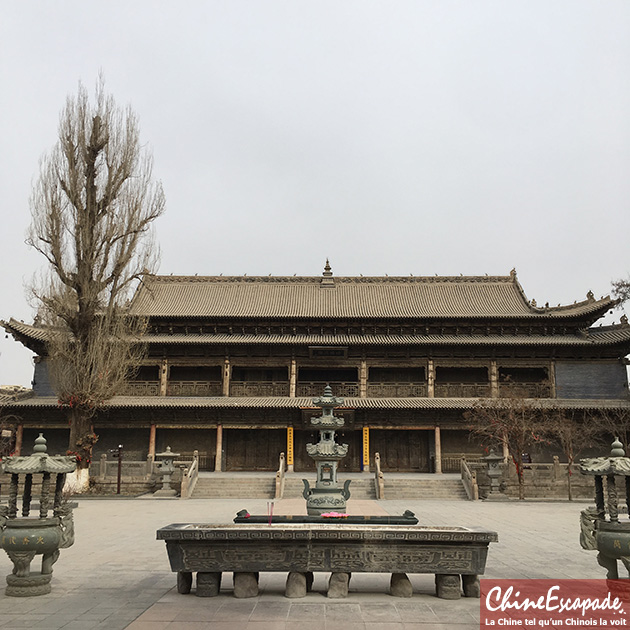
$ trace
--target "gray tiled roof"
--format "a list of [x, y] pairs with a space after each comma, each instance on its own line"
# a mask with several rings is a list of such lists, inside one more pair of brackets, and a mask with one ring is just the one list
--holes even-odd
[[[585, 335], [566, 334], [544, 335], [472, 335], [468, 334], [454, 335], [347, 334], [331, 335], [313, 334], [309, 335], [239, 334], [174, 334], [147, 334], [143, 341], [153, 345], [264, 345], [381, 346], [508, 346], [575, 346], [590, 347], [594, 345], [612, 345], [630, 341], [630, 325], [616, 325], [612, 326], [590, 328]], [[47, 329], [12, 320], [8, 322], [0, 322], [6, 329], [37, 341], [45, 341], [47, 337]]]
[[[277, 408], [313, 408], [312, 398], [265, 397], [158, 397], [116, 396], [104, 404], [108, 408], [225, 408], [248, 409]], [[343, 408], [358, 409], [450, 409], [458, 410], [470, 409], [480, 402], [478, 398], [352, 398], [344, 397]], [[558, 399], [537, 399], [536, 404], [544, 408], [568, 408], [583, 409], [616, 408], [630, 409], [630, 401], [620, 400], [580, 400]], [[28, 408], [58, 408], [58, 403], [56, 397], [33, 397], [9, 404], [11, 409]], [[492, 399], [496, 402], [501, 399]]]
[[593, 297], [569, 307], [537, 308], [528, 302], [515, 276], [406, 277], [334, 277], [333, 286], [323, 285], [321, 277], [250, 277], [146, 276], [133, 302], [133, 311], [138, 314], [159, 318], [313, 318], [317, 319], [362, 318], [542, 318], [569, 318], [601, 312], [615, 302], [606, 297], [596, 301]]

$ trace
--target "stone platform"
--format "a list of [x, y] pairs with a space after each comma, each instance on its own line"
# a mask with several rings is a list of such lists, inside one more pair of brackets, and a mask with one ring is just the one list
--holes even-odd
[[192, 585], [192, 574], [197, 571], [197, 595], [218, 595], [222, 572], [233, 572], [236, 597], [252, 597], [257, 595], [258, 574], [263, 571], [288, 572], [287, 595], [291, 597], [305, 595], [314, 572], [331, 572], [328, 597], [344, 597], [347, 593], [349, 577], [351, 573], [392, 573], [391, 591], [394, 595], [411, 596], [412, 592], [406, 573], [427, 573], [436, 575], [436, 594], [443, 599], [459, 599], [463, 588], [464, 595], [477, 597], [479, 593], [478, 576], [484, 573], [489, 543], [498, 540], [496, 532], [476, 528], [458, 527], [432, 527], [392, 525], [305, 524], [257, 525], [223, 525], [180, 523], [161, 528], [157, 532], [157, 539], [166, 541], [172, 571], [177, 572], [179, 592], [189, 592]]

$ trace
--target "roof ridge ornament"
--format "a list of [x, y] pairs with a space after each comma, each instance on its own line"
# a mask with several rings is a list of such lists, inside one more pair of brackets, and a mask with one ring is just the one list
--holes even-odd
[[335, 285], [333, 277], [332, 269], [329, 263], [329, 259], [326, 257], [326, 261], [321, 282], [321, 287], [325, 287], [327, 288], [334, 287]]

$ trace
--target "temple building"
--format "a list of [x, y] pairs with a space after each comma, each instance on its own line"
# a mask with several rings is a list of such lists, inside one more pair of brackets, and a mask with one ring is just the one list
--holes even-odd
[[[594, 326], [617, 302], [609, 297], [597, 299], [589, 292], [585, 300], [566, 306], [540, 306], [526, 298], [514, 270], [508, 276], [454, 277], [335, 277], [327, 263], [322, 276], [302, 277], [146, 276], [132, 302], [133, 313], [148, 318], [147, 356], [124, 391], [106, 403], [93, 422], [99, 438], [94, 456], [122, 444], [129, 459], [141, 459], [169, 447], [185, 455], [199, 450], [202, 469], [232, 471], [276, 470], [281, 451], [296, 472], [313, 469], [304, 445], [314, 439], [309, 421], [313, 413], [312, 398], [321, 395], [326, 384], [345, 402], [335, 413], [346, 420], [340, 441], [350, 446], [340, 471], [369, 470], [377, 451], [384, 471], [435, 472], [458, 470], [460, 454], [480, 455], [479, 445], [470, 440], [464, 415], [479, 399], [509, 396], [515, 388], [550, 405], [572, 409], [629, 408], [625, 357], [630, 351], [630, 326], [625, 318], [616, 326]], [[12, 320], [1, 325], [36, 355], [32, 395], [12, 398], [3, 408], [21, 418], [17, 439], [31, 444], [38, 430], [45, 430], [50, 451], [66, 452], [68, 433], [65, 411], [59, 408], [48, 375], [45, 347], [46, 329]]]

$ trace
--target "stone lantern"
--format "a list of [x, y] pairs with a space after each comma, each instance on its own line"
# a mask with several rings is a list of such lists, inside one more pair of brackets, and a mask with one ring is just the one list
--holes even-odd
[[491, 448], [489, 454], [481, 459], [486, 461], [487, 469], [487, 475], [490, 481], [490, 490], [488, 495], [485, 500], [494, 501], [507, 500], [506, 496], [500, 492], [500, 479], [502, 475], [502, 471], [500, 465], [504, 460], [503, 456], [497, 454], [493, 447]]
[[171, 477], [175, 470], [174, 462], [175, 458], [179, 457], [180, 453], [173, 453], [170, 446], [167, 446], [166, 451], [155, 455], [155, 459], [160, 459], [161, 461], [158, 465], [158, 469], [161, 476], [162, 488], [156, 491], [153, 496], [158, 497], [173, 497], [177, 495], [177, 491], [171, 488], [170, 484], [171, 480]]
[[303, 495], [307, 502], [307, 513], [311, 516], [317, 516], [329, 511], [339, 511], [344, 512], [346, 508], [346, 501], [350, 495], [349, 488], [350, 480], [345, 481], [344, 488], [340, 488], [337, 479], [337, 470], [339, 461], [347, 455], [348, 445], [340, 445], [335, 442], [335, 431], [344, 426], [344, 420], [333, 415], [333, 409], [343, 404], [343, 399], [334, 397], [331, 388], [328, 384], [324, 390], [324, 396], [312, 400], [313, 404], [322, 409], [321, 417], [311, 417], [311, 425], [319, 430], [320, 438], [316, 444], [306, 444], [307, 453], [316, 462], [317, 476], [315, 487], [311, 489], [308, 481], [304, 479], [304, 490]]
[[595, 506], [582, 511], [580, 521], [581, 527], [580, 544], [585, 549], [598, 551], [597, 562], [607, 570], [607, 579], [618, 579], [617, 561], [620, 559], [630, 574], [630, 520], [620, 522], [619, 517], [618, 491], [616, 477], [624, 477], [624, 486], [623, 491], [626, 505], [630, 504], [630, 458], [626, 457], [622, 443], [616, 438], [612, 445], [612, 449], [609, 457], [592, 458], [580, 460], [580, 470], [582, 474], [594, 476], [595, 484]]
[[[51, 590], [52, 566], [59, 557], [59, 549], [71, 546], [74, 541], [74, 527], [71, 506], [63, 502], [63, 490], [66, 474], [76, 470], [76, 460], [74, 456], [51, 456], [47, 454], [46, 441], [41, 432], [36, 440], [32, 455], [8, 457], [3, 464], [4, 472], [11, 474], [8, 506], [0, 506], [0, 547], [6, 551], [14, 566], [12, 574], [7, 576], [6, 596], [32, 596], [48, 594]], [[30, 515], [33, 483], [33, 475], [42, 475], [39, 513], [36, 517]], [[21, 517], [19, 516], [17, 503], [19, 478], [24, 475]], [[42, 554], [41, 572], [31, 572], [30, 565], [36, 554]], [[51, 475], [55, 475], [53, 496], [51, 505]], [[52, 507], [52, 517], [47, 516]]]

